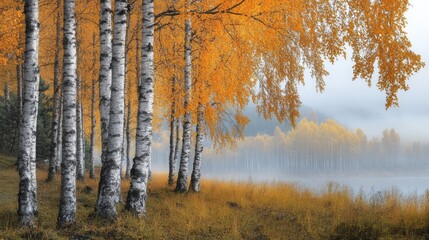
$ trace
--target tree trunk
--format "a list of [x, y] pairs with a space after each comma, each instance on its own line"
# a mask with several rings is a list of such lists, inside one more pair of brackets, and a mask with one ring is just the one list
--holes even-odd
[[[16, 67], [16, 71], [17, 85], [17, 91], [16, 91], [18, 99], [18, 119], [20, 119], [22, 118], [22, 93], [23, 91], [22, 87], [23, 69], [24, 71], [23, 66], [21, 62], [20, 61]], [[20, 135], [19, 135], [21, 132], [21, 120], [18, 123], [18, 127], [17, 131], [18, 135], [18, 151], [21, 144]], [[19, 164], [19, 160], [17, 157], [15, 164], [17, 167]]]
[[128, 98], [128, 104], [127, 108], [128, 110], [127, 114], [126, 133], [126, 172], [125, 177], [127, 180], [130, 176], [131, 165], [130, 152], [130, 129], [131, 111], [131, 105], [130, 98]]
[[37, 203], [36, 161], [35, 145], [36, 141], [37, 113], [38, 115], [39, 79], [38, 57], [39, 45], [39, 32], [38, 9], [38, 0], [25, 0], [25, 7], [26, 33], [26, 40], [24, 58], [24, 86], [22, 113], [20, 135], [20, 143], [18, 159], [18, 165], [20, 180], [19, 185], [18, 204], [18, 213], [21, 226], [34, 226], [35, 222], [35, 216], [38, 212]]
[[142, 5], [143, 21], [142, 30], [143, 28], [142, 43], [142, 55], [141, 84], [139, 96], [138, 115], [136, 138], [136, 153], [133, 166], [131, 172], [131, 183], [125, 208], [130, 211], [134, 212], [137, 216], [141, 217], [145, 215], [146, 210], [147, 187], [149, 176], [151, 156], [152, 126], [153, 116], [153, 103], [154, 81], [154, 25], [155, 21], [154, 14], [154, 0], [143, 0]]
[[176, 106], [175, 99], [175, 91], [176, 77], [174, 76], [172, 80], [172, 94], [173, 98], [172, 102], [170, 120], [170, 142], [169, 163], [169, 170], [168, 183], [169, 187], [174, 185], [175, 165], [176, 164], [175, 160], [175, 138], [174, 140], [176, 128], [175, 111]]
[[96, 126], [95, 111], [95, 82], [96, 82], [95, 75], [96, 53], [95, 49], [96, 45], [96, 39], [95, 34], [94, 32], [93, 39], [93, 46], [94, 50], [93, 59], [93, 64], [92, 69], [94, 74], [92, 79], [91, 92], [91, 127], [90, 146], [89, 167], [89, 176], [91, 179], [95, 179], [94, 164], [94, 159], [95, 131], [95, 124]]
[[77, 137], [76, 130], [76, 119], [77, 97], [76, 87], [77, 75], [77, 60], [76, 37], [75, 0], [64, 0], [64, 43], [63, 72], [63, 129], [61, 175], [61, 196], [58, 220], [58, 227], [61, 228], [74, 224], [76, 220], [76, 141]]
[[130, 23], [130, 16], [128, 13], [127, 18], [127, 23], [125, 41], [126, 46], [125, 53], [125, 66], [124, 75], [125, 73], [124, 80], [124, 119], [123, 124], [124, 122], [123, 133], [123, 138], [121, 154], [122, 155], [121, 162], [121, 166], [120, 170], [121, 178], [122, 180], [123, 174], [123, 166], [124, 162], [127, 163], [127, 151], [126, 153], [127, 147], [126, 131], [127, 127], [127, 116], [125, 113], [126, 108], [127, 104], [126, 105], [127, 85], [127, 77], [128, 55], [129, 47], [128, 34]]
[[180, 143], [180, 120], [178, 117], [176, 120], [175, 129], [176, 133], [175, 146], [174, 159], [175, 165], [176, 165], [179, 159]]
[[82, 145], [82, 130], [83, 132], [82, 125], [81, 103], [80, 91], [81, 87], [81, 80], [79, 76], [78, 76], [76, 80], [77, 80], [76, 93], [77, 91], [77, 97], [76, 102], [77, 100], [76, 115], [76, 132], [77, 136], [76, 145], [76, 151], [77, 171], [76, 175], [78, 180], [83, 180], [84, 178], [84, 162]]
[[120, 199], [120, 193], [121, 181], [120, 176], [121, 150], [123, 138], [124, 102], [124, 91], [125, 65], [125, 43], [127, 10], [128, 4], [127, 0], [116, 0], [115, 4], [113, 53], [112, 54], [112, 74], [113, 78], [111, 90], [111, 101], [109, 123], [108, 149], [105, 161], [103, 165], [100, 178], [99, 191], [96, 211], [98, 215], [107, 218], [116, 218], [117, 214], [115, 205]]
[[[19, 116], [18, 116], [20, 120], [22, 119], [22, 105], [23, 95], [22, 97], [23, 91], [23, 66], [22, 61], [24, 57], [23, 54], [17, 66], [17, 70], [16, 68], [17, 74], [17, 92], [18, 102]], [[19, 135], [21, 131], [21, 120], [20, 122], [19, 120], [18, 127], [18, 131], [17, 129], [18, 135], [18, 146], [20, 146], [20, 139]], [[22, 35], [20, 32], [19, 37], [19, 43], [21, 44]], [[17, 158], [15, 165], [18, 166], [19, 166], [19, 159]]]
[[[130, 156], [130, 129], [131, 109], [130, 98], [128, 98], [128, 108], [127, 129], [127, 156], [128, 154], [127, 161], [126, 176], [127, 180], [130, 176], [131, 167], [132, 167]], [[139, 92], [141, 91], [141, 81], [140, 70], [139, 59], [140, 47], [139, 42], [140, 44], [140, 40], [137, 33], [136, 38], [136, 54], [135, 58], [136, 64], [135, 68], [136, 71], [137, 81]], [[137, 29], [139, 29], [139, 21], [137, 24]]]
[[23, 95], [22, 97], [23, 91], [23, 64], [21, 63], [20, 62], [17, 66], [17, 93], [18, 101], [19, 115], [20, 120], [22, 116], [22, 103]]
[[[192, 49], [191, 40], [192, 35], [191, 16], [189, 15], [185, 21], [185, 59], [186, 63], [185, 70], [185, 94], [184, 105], [185, 113], [183, 121], [183, 136], [182, 149], [180, 161], [180, 165], [179, 169], [175, 192], [187, 192], [188, 165], [189, 161], [191, 145], [191, 113], [189, 109], [188, 109], [191, 97], [192, 57], [191, 53]], [[190, 0], [185, 1], [187, 5], [187, 9], [189, 9]]]
[[95, 149], [94, 151], [95, 139], [95, 130], [96, 120], [94, 115], [95, 107], [95, 80], [94, 78], [92, 82], [92, 86], [91, 109], [91, 131], [90, 148], [89, 167], [89, 176], [92, 180], [93, 179], [95, 178], [94, 165], [94, 155]]
[[193, 167], [193, 171], [191, 177], [191, 183], [190, 190], [194, 192], [200, 192], [201, 169], [201, 164], [203, 148], [203, 135], [204, 113], [204, 109], [203, 105], [199, 102], [198, 109], [198, 116], [196, 130], [197, 135], [196, 136], [195, 153]]
[[57, 0], [56, 4], [57, 8], [56, 23], [56, 40], [55, 51], [54, 74], [54, 79], [53, 83], [54, 87], [53, 104], [54, 102], [53, 109], [53, 115], [51, 131], [52, 132], [52, 136], [50, 148], [50, 155], [48, 176], [46, 181], [49, 182], [54, 180], [56, 170], [57, 152], [58, 149], [57, 144], [58, 144], [57, 139], [58, 132], [59, 110], [60, 101], [59, 94], [60, 90], [59, 89], [59, 82], [60, 66], [59, 61], [61, 44], [60, 39], [61, 30], [60, 17], [60, 0]]
[[111, 89], [112, 79], [112, 72], [111, 68], [112, 60], [112, 17], [111, 0], [101, 0], [100, 15], [100, 59], [99, 82], [99, 100], [100, 117], [101, 133], [102, 149], [101, 160], [103, 164], [106, 156], [108, 140], [108, 132], [110, 108]]
[[62, 145], [63, 127], [62, 129], [63, 123], [62, 125], [63, 119], [63, 85], [65, 84], [61, 84], [60, 91], [60, 97], [59, 116], [59, 122], [57, 138], [57, 148], [56, 167], [56, 173], [59, 173], [61, 166], [60, 166], [62, 158]]
[[[80, 106], [80, 111], [81, 115], [80, 122], [81, 133], [80, 131], [81, 145], [82, 163], [83, 175], [85, 178], [86, 160], [86, 154], [85, 156], [86, 151], [84, 127], [84, 115], [83, 104], [81, 101]], [[82, 92], [81, 95], [82, 97]]]

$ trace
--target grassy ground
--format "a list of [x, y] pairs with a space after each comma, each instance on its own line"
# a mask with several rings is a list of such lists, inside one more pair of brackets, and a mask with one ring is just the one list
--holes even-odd
[[[346, 189], [330, 183], [322, 194], [317, 194], [282, 183], [260, 184], [247, 182], [241, 183], [231, 183], [211, 181], [203, 181], [201, 194], [177, 194], [166, 186], [167, 177], [163, 175], [155, 175], [150, 185], [147, 218], [140, 220], [122, 211], [123, 205], [118, 206], [120, 214], [117, 222], [113, 223], [92, 217], [96, 199], [97, 181], [88, 179], [78, 183], [77, 191], [78, 203], [76, 227], [60, 231], [55, 230], [58, 211], [59, 193], [59, 176], [54, 183], [45, 183], [46, 170], [38, 170], [38, 197], [39, 207], [38, 226], [33, 229], [18, 229], [17, 204], [18, 175], [13, 164], [13, 158], [0, 157], [0, 239], [134, 239], [351, 239], [429, 239], [429, 197], [401, 197], [398, 192], [392, 191], [368, 197], [363, 194], [352, 198]], [[126, 180], [122, 186], [124, 200], [129, 184]]]

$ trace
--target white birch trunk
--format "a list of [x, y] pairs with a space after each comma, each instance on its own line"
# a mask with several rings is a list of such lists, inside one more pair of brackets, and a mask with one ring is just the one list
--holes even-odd
[[149, 176], [151, 157], [152, 125], [153, 118], [154, 68], [154, 25], [155, 21], [154, 12], [154, 0], [143, 0], [142, 5], [142, 9], [143, 23], [142, 27], [143, 31], [142, 40], [142, 57], [141, 84], [139, 96], [138, 115], [136, 138], [136, 153], [133, 166], [131, 172], [131, 183], [125, 208], [130, 211], [134, 212], [137, 216], [141, 217], [145, 215], [146, 211], [147, 187]]
[[198, 113], [196, 130], [197, 136], [196, 134], [195, 153], [193, 167], [193, 171], [191, 177], [191, 183], [190, 190], [194, 192], [200, 192], [201, 172], [201, 164], [203, 148], [203, 135], [204, 113], [204, 109], [203, 105], [199, 102], [198, 109]]
[[[185, 70], [185, 94], [184, 105], [185, 113], [183, 121], [183, 136], [182, 149], [179, 169], [175, 192], [187, 192], [188, 165], [190, 156], [191, 144], [191, 113], [188, 108], [190, 101], [191, 97], [192, 59], [191, 51], [192, 51], [191, 41], [192, 33], [191, 16], [189, 15], [185, 21], [185, 63], [186, 61]], [[188, 10], [189, 8], [189, 0], [187, 0]]]
[[[21, 119], [22, 117], [22, 106], [23, 82], [23, 64], [20, 62], [17, 66], [17, 88], [18, 106], [19, 114], [18, 119]], [[19, 137], [21, 126], [21, 121], [19, 121], [18, 126], [18, 130], [17, 128], [18, 134], [18, 147], [20, 144], [20, 137]], [[18, 166], [18, 157], [15, 165]]]
[[176, 147], [175, 136], [176, 127], [175, 112], [176, 105], [175, 100], [175, 91], [176, 77], [174, 76], [172, 80], [172, 102], [170, 120], [170, 142], [169, 163], [169, 170], [168, 181], [168, 185], [171, 186], [174, 184], [175, 166], [176, 162], [175, 161], [175, 151]]
[[[60, 163], [61, 165], [62, 153], [62, 145], [63, 127], [62, 129], [63, 123], [62, 125], [63, 117], [63, 87], [62, 87], [58, 90], [60, 90], [60, 97], [59, 116], [59, 122], [57, 138], [57, 148], [56, 167], [56, 173], [59, 173], [61, 168]], [[60, 85], [63, 86], [63, 84]]]
[[80, 94], [81, 86], [81, 80], [79, 76], [78, 76], [76, 80], [77, 80], [76, 92], [77, 92], [76, 122], [76, 132], [77, 136], [76, 143], [76, 159], [77, 163], [76, 170], [77, 171], [76, 175], [78, 180], [83, 180], [84, 178], [84, 164], [82, 144], [82, 120], [81, 115], [82, 117], [81, 110], [81, 98], [79, 92]]
[[130, 152], [130, 142], [131, 138], [130, 133], [130, 129], [131, 111], [131, 105], [130, 98], [128, 98], [128, 103], [127, 110], [128, 108], [127, 114], [126, 133], [126, 172], [125, 177], [127, 180], [130, 176], [131, 165]]
[[127, 85], [127, 77], [128, 55], [129, 47], [128, 34], [130, 23], [130, 16], [128, 13], [127, 18], [127, 23], [125, 41], [126, 46], [125, 53], [125, 66], [124, 75], [125, 73], [124, 80], [124, 119], [123, 124], [124, 122], [123, 134], [123, 138], [121, 156], [122, 154], [121, 165], [121, 179], [123, 176], [123, 166], [124, 162], [126, 165], [127, 161], [127, 141], [126, 137], [127, 131], [126, 133], [127, 127], [127, 116], [125, 113], [126, 108], [127, 104], [126, 105]]
[[112, 15], [111, 0], [101, 0], [100, 15], [100, 59], [99, 82], [99, 100], [100, 119], [101, 131], [102, 151], [101, 158], [102, 164], [105, 159], [108, 141], [108, 128], [109, 124], [110, 104], [111, 93], [112, 75], [112, 67], [111, 69], [112, 61]]
[[[125, 176], [128, 180], [130, 177], [130, 173], [132, 166], [131, 160], [130, 157], [130, 142], [131, 138], [130, 133], [130, 128], [131, 110], [130, 99], [128, 99], [128, 109], [127, 130], [127, 153], [128, 157], [127, 159], [126, 176]], [[139, 54], [141, 53], [140, 44], [140, 40], [137, 33], [136, 38], [136, 53], [135, 57], [136, 65], [135, 67], [137, 79], [138, 89], [139, 93], [141, 90], [141, 74], [140, 76]], [[137, 25], [137, 29], [139, 29], [140, 24], [138, 21]]]
[[106, 157], [102, 169], [100, 178], [99, 191], [96, 211], [98, 215], [107, 218], [116, 218], [117, 214], [116, 209], [116, 204], [120, 199], [120, 195], [121, 179], [120, 175], [121, 153], [123, 137], [124, 105], [124, 91], [125, 65], [125, 49], [126, 21], [128, 9], [128, 4], [127, 0], [115, 0], [115, 16], [113, 49], [112, 66], [112, 75], [113, 79], [112, 83], [111, 92], [109, 126], [108, 149]]
[[[83, 177], [85, 177], [86, 161], [85, 162], [86, 157], [85, 154], [86, 152], [85, 147], [84, 126], [84, 116], [83, 112], [84, 112], [83, 108], [83, 104], [84, 103], [80, 102], [80, 115], [81, 113], [80, 120], [80, 125], [81, 132], [80, 130], [81, 145], [82, 163]], [[82, 92], [81, 95], [82, 97]]]
[[26, 31], [26, 40], [24, 58], [24, 72], [23, 76], [24, 82], [24, 86], [20, 137], [20, 141], [18, 161], [18, 168], [20, 177], [18, 199], [18, 213], [21, 226], [34, 226], [35, 222], [35, 217], [38, 211], [37, 204], [36, 165], [35, 141], [36, 137], [37, 115], [38, 111], [39, 81], [38, 55], [39, 47], [39, 33], [38, 10], [38, 0], [25, 0], [25, 7]]
[[92, 179], [96, 178], [95, 177], [94, 164], [94, 155], [95, 151], [94, 147], [95, 143], [95, 127], [96, 123], [95, 114], [95, 81], [94, 77], [92, 81], [92, 85], [91, 90], [92, 90], [91, 103], [91, 131], [90, 148], [89, 167], [89, 177]]
[[75, 223], [76, 219], [76, 141], [77, 137], [76, 128], [76, 118], [77, 98], [76, 86], [77, 76], [77, 60], [76, 37], [75, 0], [64, 0], [64, 43], [63, 72], [63, 126], [61, 176], [61, 195], [58, 220], [58, 227], [62, 228]]
[[95, 96], [96, 98], [95, 87], [96, 82], [95, 75], [96, 54], [95, 48], [96, 46], [96, 37], [94, 33], [93, 38], [93, 46], [94, 50], [93, 55], [93, 64], [92, 69], [94, 74], [92, 79], [91, 90], [91, 124], [90, 143], [90, 147], [89, 152], [90, 150], [89, 163], [89, 176], [91, 179], [95, 179], [94, 162], [95, 147], [94, 149], [95, 141], [95, 128], [96, 124], [95, 113]]
[[[17, 128], [18, 136], [18, 146], [20, 146], [20, 136], [21, 128], [22, 108], [22, 102], [23, 96], [22, 98], [23, 90], [23, 64], [20, 62], [17, 66], [17, 70], [16, 68], [17, 74], [17, 90], [18, 104], [19, 114], [18, 119], [20, 119], [18, 125], [18, 130]], [[19, 166], [19, 160], [18, 157], [14, 165]], [[20, 33], [20, 37], [21, 39], [21, 35]], [[17, 168], [18, 171], [18, 167]]]
[[60, 0], [57, 0], [56, 4], [57, 8], [56, 23], [56, 37], [55, 52], [54, 73], [54, 77], [53, 84], [54, 88], [53, 103], [53, 108], [52, 129], [51, 127], [52, 137], [50, 147], [49, 172], [48, 173], [47, 182], [54, 180], [56, 169], [56, 162], [58, 147], [57, 137], [58, 133], [59, 111], [60, 100], [59, 95], [60, 92], [59, 87], [59, 79], [60, 69], [59, 58], [61, 45], [60, 36], [61, 31], [60, 18]]
[[176, 119], [175, 128], [176, 133], [175, 148], [174, 157], [175, 167], [179, 159], [180, 151], [180, 119], [178, 118]]

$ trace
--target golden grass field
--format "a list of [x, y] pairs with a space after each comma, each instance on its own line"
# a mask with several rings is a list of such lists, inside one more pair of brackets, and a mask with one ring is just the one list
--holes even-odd
[[[347, 189], [331, 183], [319, 194], [284, 183], [269, 183], [261, 184], [249, 182], [238, 183], [211, 181], [202, 181], [202, 193], [177, 194], [166, 186], [167, 176], [162, 174], [155, 174], [151, 182], [147, 205], [147, 218], [137, 219], [132, 215], [122, 211], [123, 205], [117, 206], [120, 213], [116, 223], [96, 218], [93, 214], [97, 191], [97, 181], [86, 178], [84, 182], [77, 182], [77, 222], [75, 227], [60, 231], [56, 230], [60, 187], [59, 175], [54, 183], [45, 183], [46, 170], [38, 169], [38, 199], [39, 207], [38, 226], [33, 229], [18, 229], [17, 204], [18, 177], [13, 158], [0, 157], [0, 239], [262, 239], [418, 239], [429, 239], [429, 194], [420, 197], [414, 196], [404, 197], [397, 191], [390, 191], [370, 197], [363, 194], [352, 197]], [[124, 200], [130, 182], [125, 180], [122, 187]], [[88, 191], [89, 186], [93, 191]]]

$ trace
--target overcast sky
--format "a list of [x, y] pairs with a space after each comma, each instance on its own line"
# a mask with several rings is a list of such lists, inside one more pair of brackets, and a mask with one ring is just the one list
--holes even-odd
[[[359, 79], [352, 81], [352, 67], [353, 63], [349, 60], [339, 60], [333, 65], [329, 64], [327, 68], [331, 75], [326, 78], [326, 90], [321, 94], [315, 91], [314, 81], [308, 78], [305, 86], [300, 87], [300, 92], [303, 104], [311, 107], [331, 117], [352, 129], [361, 128], [367, 132], [369, 136], [380, 136], [382, 129], [389, 128], [393, 128], [397, 129], [405, 141], [419, 141], [429, 143], [429, 28], [429, 1], [425, 0], [410, 0], [411, 5], [407, 14], [408, 24], [407, 28], [408, 36], [413, 45], [413, 50], [420, 55], [427, 66], [417, 74], [413, 76], [409, 82], [410, 88], [407, 92], [400, 92], [399, 97], [400, 108], [392, 108], [386, 111], [385, 108], [385, 94], [379, 91], [374, 85], [371, 89], [363, 80]], [[372, 83], [376, 83], [377, 79], [375, 78]]]

